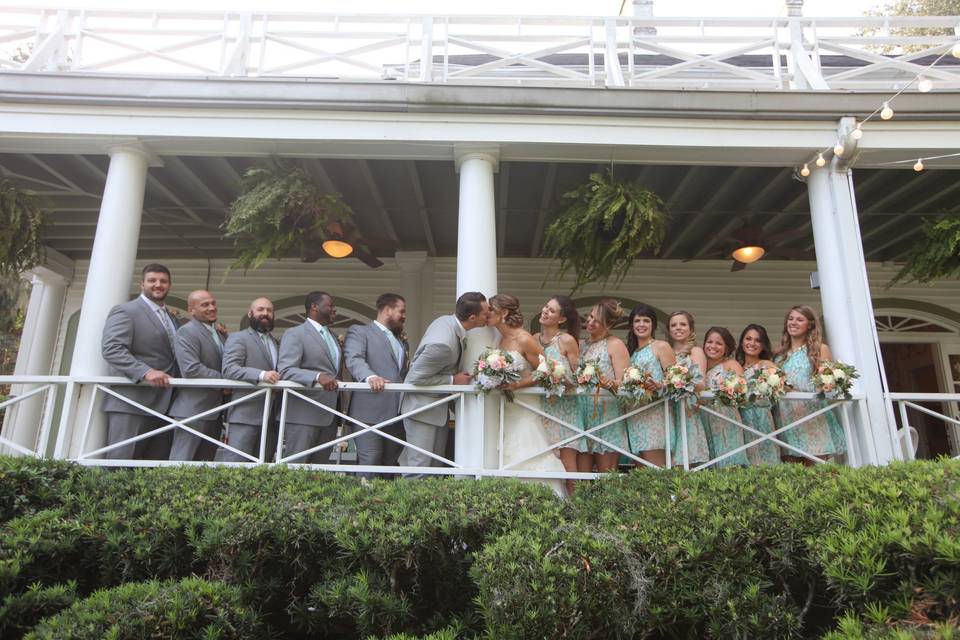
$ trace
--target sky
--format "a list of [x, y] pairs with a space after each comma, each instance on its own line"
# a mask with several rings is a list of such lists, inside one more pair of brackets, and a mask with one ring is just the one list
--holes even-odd
[[[631, 0], [485, 0], [481, 2], [460, 0], [270, 0], [267, 4], [262, 0], [166, 0], [155, 0], [0, 0], [0, 7], [46, 7], [183, 10], [188, 9], [219, 10], [264, 10], [265, 5], [272, 11], [303, 11], [329, 13], [398, 13], [526, 15], [620, 15], [632, 15]], [[715, 0], [654, 0], [654, 16], [771, 17], [785, 15], [784, 0], [728, 0], [722, 3]], [[881, 4], [883, 0], [806, 0], [803, 12], [805, 16], [826, 17], [855, 17]]]

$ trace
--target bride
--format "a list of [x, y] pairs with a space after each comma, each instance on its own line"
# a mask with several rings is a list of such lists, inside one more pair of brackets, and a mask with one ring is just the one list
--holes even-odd
[[[505, 467], [521, 470], [564, 472], [564, 466], [551, 450], [529, 458], [539, 451], [544, 451], [550, 444], [544, 431], [543, 422], [538, 415], [518, 404], [523, 403], [539, 408], [541, 403], [532, 401], [533, 396], [518, 396], [516, 401], [504, 403], [503, 463]], [[523, 328], [523, 319], [517, 298], [503, 293], [489, 298], [490, 314], [489, 323], [502, 335], [497, 348], [510, 352], [524, 364], [521, 380], [510, 384], [506, 389], [513, 390], [534, 386], [531, 376], [532, 371], [539, 363], [539, 355], [543, 355], [543, 349], [528, 331]], [[564, 483], [561, 479], [544, 479], [538, 481], [548, 485], [559, 496], [565, 496]]]

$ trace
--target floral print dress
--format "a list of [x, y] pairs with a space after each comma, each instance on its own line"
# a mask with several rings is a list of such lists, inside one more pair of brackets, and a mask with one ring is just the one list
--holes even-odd
[[[743, 423], [766, 435], [776, 429], [771, 407], [753, 406], [747, 406], [739, 409]], [[747, 456], [751, 464], [756, 465], [780, 464], [780, 449], [774, 442], [767, 441], [746, 449]], [[744, 441], [749, 442], [759, 438], [748, 432], [744, 432]], [[748, 367], [744, 373], [748, 371], [754, 367]]]
[[[829, 411], [794, 427], [781, 434], [781, 439], [811, 455], [819, 456], [839, 454], [846, 451], [846, 441], [842, 427], [834, 411]], [[796, 392], [815, 392], [812, 377], [813, 372], [805, 346], [785, 358], [781, 356], [777, 360], [784, 370], [788, 382]], [[783, 400], [779, 403], [780, 427], [785, 426], [827, 406], [824, 400]], [[784, 455], [797, 456], [796, 452], [784, 450]]]
[[[621, 415], [617, 397], [602, 392], [599, 396], [588, 394], [578, 396], [581, 429], [587, 430]], [[608, 380], [615, 380], [615, 375], [608, 349], [608, 340], [604, 339], [596, 342], [585, 341], [580, 345], [581, 363], [588, 360], [597, 360], [601, 376]], [[606, 442], [626, 451], [629, 447], [625, 422], [620, 420], [591, 433]], [[605, 453], [617, 451], [608, 445], [589, 438], [582, 438], [578, 443], [577, 449], [582, 452]]]
[[[683, 411], [685, 415], [688, 454], [690, 466], [708, 461], [710, 457], [706, 434], [701, 417], [701, 413], [696, 407], [696, 402], [693, 397], [679, 402], [675, 401], [671, 403], [671, 414], [674, 427], [671, 440], [671, 463], [675, 466], [683, 466], [683, 445], [680, 428], [680, 412]], [[687, 367], [692, 373], [695, 379], [702, 376], [698, 366], [690, 357], [689, 353], [677, 353], [676, 358], [677, 364]]]
[[[665, 426], [666, 414], [665, 405], [663, 403], [626, 418], [628, 437], [631, 452], [635, 453], [651, 450], [661, 450], [666, 448]], [[658, 384], [663, 382], [663, 368], [655, 354], [651, 343], [633, 353], [630, 360], [631, 365], [649, 373]], [[622, 413], [627, 413], [637, 408], [636, 404], [628, 399], [621, 400]]]
[[[566, 395], [562, 397], [542, 398], [542, 411], [570, 425], [579, 426], [580, 414], [579, 410], [578, 397], [574, 395]], [[555, 444], [575, 434], [575, 432], [555, 421], [542, 417], [546, 438], [550, 444]], [[557, 334], [544, 348], [545, 358], [562, 362], [569, 365], [560, 348], [559, 341], [563, 334]], [[571, 448], [577, 448], [577, 441], [572, 441], [563, 446]], [[572, 382], [572, 371], [568, 377]], [[558, 450], [554, 451], [559, 455]]]
[[[744, 438], [743, 431], [739, 426], [710, 413], [701, 411], [709, 443], [711, 459], [719, 457], [744, 445]], [[750, 463], [744, 450], [732, 455], [711, 466], [717, 467], [738, 466], [746, 466]], [[724, 405], [711, 405], [712, 410], [733, 420], [740, 421], [740, 414], [737, 408]], [[706, 375], [708, 381], [714, 384], [718, 383], [724, 372], [722, 362], [709, 370]]]

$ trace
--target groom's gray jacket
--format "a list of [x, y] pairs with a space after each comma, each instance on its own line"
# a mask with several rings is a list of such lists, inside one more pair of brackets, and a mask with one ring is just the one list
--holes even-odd
[[[404, 383], [421, 386], [443, 385], [451, 384], [451, 377], [459, 371], [464, 348], [465, 331], [455, 315], [440, 316], [429, 325], [411, 361]], [[406, 413], [431, 403], [441, 398], [443, 394], [422, 394], [409, 392], [404, 394], [400, 409], [401, 413]], [[437, 426], [445, 425], [448, 419], [449, 402], [416, 414], [411, 419]]]

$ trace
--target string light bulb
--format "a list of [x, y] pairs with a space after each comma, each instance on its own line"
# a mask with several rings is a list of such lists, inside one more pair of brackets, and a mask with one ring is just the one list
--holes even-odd
[[826, 162], [826, 161], [823, 156], [822, 151], [820, 154], [819, 152], [815, 162], [816, 166], [821, 167], [825, 166]]
[[842, 142], [838, 141], [833, 148], [834, 155], [838, 157], [842, 156], [844, 152], [844, 146]]
[[857, 123], [856, 127], [851, 133], [851, 137], [856, 140], [860, 140], [862, 138], [863, 134], [861, 123]]
[[920, 75], [918, 82], [918, 91], [922, 93], [927, 93], [931, 91], [933, 87], [933, 83], [930, 79]]
[[952, 48], [951, 53], [954, 57], [960, 59], [960, 41], [958, 41], [958, 42], [954, 44]]
[[807, 163], [804, 163], [800, 171], [800, 175], [804, 177], [808, 177], [811, 173], [809, 167]]
[[888, 102], [884, 102], [883, 107], [880, 113], [880, 117], [884, 120], [889, 120], [893, 118], [894, 112], [892, 108], [890, 107]]
[[924, 166], [922, 160], [923, 159], [918, 159], [916, 163], [912, 166], [915, 172], [920, 172], [924, 170]]

